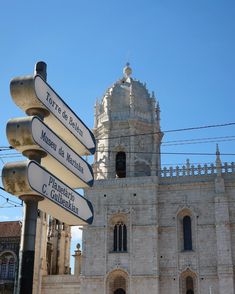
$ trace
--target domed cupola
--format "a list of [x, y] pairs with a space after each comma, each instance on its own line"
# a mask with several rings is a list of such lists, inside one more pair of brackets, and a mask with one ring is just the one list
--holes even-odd
[[123, 71], [124, 76], [116, 82], [108, 89], [103, 97], [97, 114], [103, 116], [107, 114], [112, 121], [117, 121], [130, 119], [137, 118], [140, 120], [151, 122], [153, 121], [155, 114], [155, 99], [154, 94], [150, 95], [146, 87], [146, 85], [136, 80], [131, 77], [132, 70], [128, 62]]
[[[158, 156], [162, 134], [160, 130], [160, 111], [159, 104], [156, 105], [156, 100], [154, 94], [150, 95], [145, 85], [139, 81], [132, 78], [132, 70], [128, 62], [123, 70], [123, 77], [116, 82], [109, 88], [106, 91], [100, 102], [96, 101], [95, 112], [95, 135], [97, 139], [98, 150], [95, 159], [96, 178], [128, 177], [157, 175], [160, 164], [160, 156]], [[119, 170], [122, 164], [121, 173]]]

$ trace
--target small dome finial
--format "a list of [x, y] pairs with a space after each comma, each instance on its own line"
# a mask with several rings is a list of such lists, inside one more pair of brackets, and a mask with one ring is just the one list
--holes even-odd
[[131, 63], [127, 62], [125, 68], [124, 66], [123, 73], [126, 78], [127, 78], [132, 74], [132, 70], [130, 66], [130, 64]]

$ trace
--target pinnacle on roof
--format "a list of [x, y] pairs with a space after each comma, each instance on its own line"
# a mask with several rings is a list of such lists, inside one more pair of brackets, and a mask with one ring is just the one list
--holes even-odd
[[131, 73], [132, 75], [132, 70], [130, 66], [129, 62], [127, 62], [126, 65], [123, 70], [123, 73], [125, 77], [126, 78], [130, 77]]
[[222, 165], [220, 157], [220, 153], [218, 144], [216, 144], [216, 165], [217, 175], [220, 176], [221, 176], [222, 170], [221, 172]]

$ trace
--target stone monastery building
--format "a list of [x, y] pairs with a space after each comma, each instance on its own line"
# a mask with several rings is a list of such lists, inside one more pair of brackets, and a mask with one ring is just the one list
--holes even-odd
[[215, 156], [215, 162], [207, 166], [192, 166], [188, 163], [183, 167], [161, 169], [161, 157], [160, 148], [163, 135], [160, 124], [160, 107], [153, 94], [150, 95], [144, 84], [132, 78], [132, 71], [128, 63], [124, 70], [124, 76], [108, 88], [100, 103], [96, 101], [94, 134], [97, 140], [97, 152], [95, 156], [94, 165], [95, 182], [93, 187], [85, 190], [85, 195], [94, 205], [94, 221], [92, 225], [83, 227], [83, 238], [82, 251], [78, 248], [75, 254], [75, 274], [69, 274], [69, 260], [70, 228], [55, 220], [50, 220], [47, 253], [40, 245], [47, 228], [46, 216], [42, 214], [39, 220], [35, 272], [35, 293], [50, 293], [111, 294], [234, 294], [235, 236], [235, 164], [222, 164], [218, 147]]

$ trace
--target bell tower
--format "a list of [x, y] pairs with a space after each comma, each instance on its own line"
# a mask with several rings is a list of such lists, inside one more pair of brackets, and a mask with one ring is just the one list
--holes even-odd
[[97, 101], [95, 107], [95, 126], [94, 133], [97, 140], [97, 150], [94, 167], [96, 179], [125, 178], [127, 177], [152, 176], [157, 175], [160, 168], [160, 147], [163, 134], [160, 128], [160, 110], [159, 103], [156, 104], [156, 99], [153, 91], [151, 96], [145, 85], [139, 81], [132, 78], [132, 70], [128, 62], [123, 70], [123, 77], [116, 82], [107, 90], [102, 99], [101, 102]]
[[[83, 228], [83, 255], [81, 270], [81, 293], [92, 294], [114, 294], [121, 293], [125, 294], [154, 293], [159, 294], [159, 260], [157, 251], [158, 245], [158, 210], [156, 206], [157, 200], [160, 164], [160, 147], [163, 134], [160, 128], [160, 109], [155, 97], [154, 93], [150, 94], [145, 85], [132, 77], [132, 69], [128, 63], [124, 68], [122, 77], [106, 91], [100, 102], [96, 101], [95, 110], [95, 127], [94, 132], [97, 142], [97, 150], [94, 160], [94, 171], [95, 177], [94, 186], [85, 190], [84, 196], [92, 202], [94, 209], [94, 221], [92, 225]], [[148, 290], [144, 287], [148, 283]]]

